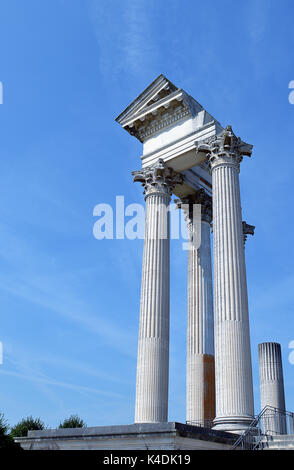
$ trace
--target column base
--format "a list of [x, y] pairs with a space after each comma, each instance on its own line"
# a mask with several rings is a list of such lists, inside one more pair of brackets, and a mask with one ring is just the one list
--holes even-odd
[[139, 421], [141, 420], [135, 420], [133, 424], [136, 425], [144, 424], [148, 425], [146, 424], [154, 425], [152, 424], [156, 425], [163, 424], [169, 422], [166, 420], [167, 421], [163, 421], [147, 420], [149, 421], [145, 420]]
[[230, 416], [226, 417], [218, 417], [214, 419], [213, 424], [214, 424], [212, 429], [215, 430], [220, 430], [228, 432], [232, 432], [238, 434], [242, 434], [252, 423], [254, 419], [254, 417], [250, 416]]

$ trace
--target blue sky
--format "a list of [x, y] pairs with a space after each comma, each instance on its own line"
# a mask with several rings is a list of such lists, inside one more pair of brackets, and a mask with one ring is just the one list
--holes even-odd
[[[242, 162], [240, 176], [244, 220], [256, 226], [256, 235], [247, 239], [246, 250], [256, 412], [260, 410], [257, 358], [257, 343], [265, 341], [280, 341], [283, 354], [287, 409], [294, 410], [294, 366], [288, 362], [289, 342], [294, 339], [293, 175], [294, 171], [293, 147], [294, 107], [288, 100], [290, 80], [294, 80], [293, 54], [294, 46], [293, 18], [294, 6], [291, 0], [202, 1], [108, 0], [5, 0], [0, 5], [0, 79], [3, 84], [4, 101], [0, 108], [0, 294], [1, 316], [0, 338], [4, 349], [4, 363], [0, 367], [0, 409], [12, 425], [26, 415], [39, 416], [52, 428], [71, 413], [77, 413], [90, 425], [131, 423], [133, 419], [142, 248], [143, 240], [96, 240], [93, 236], [93, 207], [100, 202], [114, 204], [116, 195], [124, 195], [126, 203], [143, 202], [141, 186], [132, 184], [131, 171], [140, 167], [141, 144], [114, 123], [114, 119], [160, 72], [188, 92], [224, 125], [231, 124], [236, 134], [254, 145], [253, 157]], [[177, 239], [171, 242], [171, 331], [170, 420], [185, 421], [186, 254]]]

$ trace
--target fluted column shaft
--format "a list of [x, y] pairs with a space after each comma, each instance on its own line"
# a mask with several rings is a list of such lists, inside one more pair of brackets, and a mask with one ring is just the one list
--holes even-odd
[[212, 167], [214, 230], [214, 263], [215, 335], [216, 399], [216, 415], [215, 424], [218, 429], [241, 430], [250, 424], [254, 416], [251, 357], [249, 327], [247, 290], [241, 207], [238, 168], [234, 165], [227, 162]]
[[170, 277], [170, 255], [169, 214], [168, 208], [171, 194], [174, 184], [181, 181], [180, 177], [167, 168], [162, 161], [155, 166], [134, 173], [134, 180], [142, 182], [145, 190], [146, 200], [145, 233], [142, 272], [140, 312], [137, 367], [135, 423], [149, 422], [148, 423], [164, 422], [168, 420], [168, 393], [169, 371], [169, 315]]
[[[187, 365], [186, 388], [186, 421], [192, 424], [200, 426], [209, 426], [215, 416], [215, 387], [214, 354], [213, 300], [212, 289], [211, 248], [211, 230], [210, 225], [212, 217], [212, 205], [211, 198], [205, 194], [204, 190], [200, 190], [185, 201], [189, 233], [188, 268], [187, 311]], [[201, 204], [200, 216], [202, 220], [195, 224], [194, 218], [199, 214], [193, 209], [195, 204]], [[200, 236], [195, 232], [200, 229]]]
[[244, 244], [239, 181], [239, 167], [244, 155], [250, 156], [253, 147], [235, 136], [229, 125], [225, 130], [206, 144], [200, 145], [201, 151], [206, 151], [211, 167], [213, 195], [213, 246], [214, 268], [214, 312], [215, 348], [216, 411], [215, 428], [237, 432], [241, 432], [249, 426], [253, 419], [254, 413], [251, 357], [247, 289]]
[[167, 421], [168, 403], [169, 357], [169, 281], [170, 275], [169, 232], [166, 239], [158, 239], [157, 233], [159, 226], [164, 224], [168, 229], [168, 220], [169, 214], [167, 208], [170, 199], [168, 195], [154, 194], [146, 197], [146, 219], [142, 274], [138, 355], [135, 422], [158, 422]]
[[[260, 390], [261, 410], [263, 410], [267, 405], [282, 411], [285, 411], [285, 402], [284, 385], [282, 361], [281, 350], [280, 344], [272, 342], [267, 343], [262, 343], [258, 345], [259, 364], [260, 384]], [[263, 431], [272, 434], [284, 434], [287, 432], [286, 427], [286, 416], [272, 410], [268, 410], [263, 417]]]

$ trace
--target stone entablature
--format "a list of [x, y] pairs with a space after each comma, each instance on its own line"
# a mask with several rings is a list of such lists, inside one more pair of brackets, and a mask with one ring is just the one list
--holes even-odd
[[119, 115], [116, 119], [130, 134], [134, 136], [143, 143], [148, 138], [188, 116], [193, 117], [203, 109], [200, 104], [181, 89], [178, 88], [162, 75], [160, 75], [144, 92]]
[[178, 88], [164, 76], [160, 75], [129, 106], [115, 119], [124, 129], [143, 143], [143, 153], [141, 159], [143, 168], [151, 166], [161, 159], [172, 169], [183, 174], [185, 183], [180, 187], [177, 186], [174, 193], [179, 197], [183, 197], [202, 187], [207, 193], [211, 195], [211, 177], [205, 155], [198, 152], [197, 147], [200, 143], [220, 133], [223, 129], [219, 122], [204, 109], [198, 102], [182, 89]]

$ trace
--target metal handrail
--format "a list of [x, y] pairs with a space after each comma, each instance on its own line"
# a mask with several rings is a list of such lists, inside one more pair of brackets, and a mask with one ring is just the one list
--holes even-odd
[[[275, 430], [263, 432], [260, 425], [261, 421], [265, 414], [267, 414], [266, 418], [270, 418], [280, 416], [288, 416], [292, 421], [292, 426], [294, 423], [294, 413], [283, 410], [267, 405], [263, 409], [253, 420], [250, 425], [243, 434], [241, 434], [235, 442], [232, 447], [233, 450], [239, 447], [240, 449], [240, 446], [243, 450], [248, 442], [248, 448], [253, 450], [260, 449], [260, 444], [261, 445], [264, 438], [271, 433], [279, 434]], [[268, 415], [269, 411], [273, 413], [272, 415]]]
[[186, 424], [189, 425], [195, 426], [197, 427], [212, 428], [214, 423], [213, 424], [213, 420], [205, 420], [201, 421], [189, 420], [191, 421], [186, 421]]

